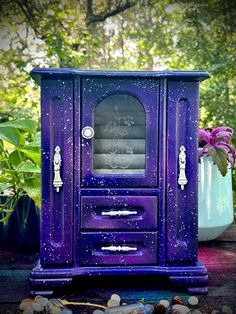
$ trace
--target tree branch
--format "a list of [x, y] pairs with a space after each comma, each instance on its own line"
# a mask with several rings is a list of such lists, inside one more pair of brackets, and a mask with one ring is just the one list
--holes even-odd
[[30, 26], [33, 30], [36, 36], [42, 39], [43, 39], [43, 36], [38, 32], [37, 27], [32, 21], [32, 17], [33, 15], [31, 10], [28, 5], [27, 1], [16, 0], [15, 3], [19, 6], [27, 20]]
[[86, 20], [87, 26], [91, 25], [93, 23], [102, 22], [106, 20], [108, 18], [116, 15], [132, 7], [136, 4], [136, 1], [134, 0], [126, 0], [123, 4], [122, 1], [118, 4], [117, 4], [115, 8], [108, 11], [105, 11], [99, 14], [94, 14], [93, 11], [93, 0], [87, 0], [87, 9]]

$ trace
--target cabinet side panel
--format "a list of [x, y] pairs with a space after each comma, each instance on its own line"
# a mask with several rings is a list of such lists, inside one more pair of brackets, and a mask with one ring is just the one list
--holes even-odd
[[[197, 245], [198, 241], [197, 236], [197, 146], [198, 124], [198, 82], [170, 81], [168, 84], [167, 141], [167, 213], [166, 217], [167, 223], [167, 260], [170, 262], [192, 262], [197, 260]], [[185, 148], [186, 160], [186, 176], [188, 181], [183, 190], [178, 183], [179, 170], [179, 158], [180, 148], [183, 144]]]
[[[41, 262], [44, 264], [67, 264], [72, 262], [72, 252], [73, 196], [73, 82], [70, 80], [45, 80], [42, 80], [42, 117], [41, 115], [42, 125], [42, 217], [41, 240]], [[60, 146], [61, 162], [60, 175], [63, 183], [58, 193], [53, 186], [54, 174], [54, 167], [53, 162], [56, 146]]]

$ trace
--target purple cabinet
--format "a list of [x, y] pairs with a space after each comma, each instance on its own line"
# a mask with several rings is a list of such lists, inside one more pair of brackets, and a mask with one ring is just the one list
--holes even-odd
[[75, 276], [86, 275], [148, 274], [168, 276], [171, 282], [188, 288], [189, 293], [206, 293], [207, 273], [205, 267], [197, 259], [197, 150], [199, 82], [210, 76], [204, 71], [141, 72], [123, 71], [82, 71], [74, 69], [33, 69], [32, 76], [41, 86], [42, 126], [42, 200], [41, 249], [39, 263], [31, 272], [32, 294], [42, 293], [49, 294], [53, 292], [54, 287], [69, 284]]

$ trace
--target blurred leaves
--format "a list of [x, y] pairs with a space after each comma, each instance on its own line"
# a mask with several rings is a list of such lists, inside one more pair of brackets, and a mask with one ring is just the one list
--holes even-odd
[[[3, 180], [11, 178], [11, 187], [15, 184], [17, 177], [30, 176], [31, 172], [19, 174], [16, 169], [20, 164], [20, 158], [31, 167], [30, 162], [35, 167], [40, 166], [40, 142], [36, 133], [39, 123], [40, 100], [39, 89], [30, 77], [30, 70], [34, 67], [74, 67], [82, 69], [153, 70], [198, 70], [202, 69], [210, 71], [211, 78], [200, 84], [200, 127], [216, 127], [220, 125], [228, 125], [236, 130], [236, 69], [235, 65], [236, 53], [236, 8], [234, 0], [215, 0], [209, 1], [181, 0], [177, 1], [171, 0], [156, 1], [152, 0], [141, 0], [131, 1], [133, 6], [111, 17], [105, 19], [101, 22], [88, 23], [88, 0], [66, 0], [46, 0], [38, 1], [21, 0], [17, 1], [1, 1], [0, 6], [0, 108], [1, 113], [0, 122], [7, 122], [0, 125], [0, 144], [2, 140], [5, 144], [0, 146], [1, 162], [0, 169], [4, 168], [9, 170]], [[129, 1], [103, 0], [93, 1], [92, 13], [95, 17], [100, 14], [106, 17], [109, 12], [115, 11], [117, 3], [122, 5]], [[8, 155], [2, 153], [2, 149], [6, 150]], [[236, 137], [232, 141], [236, 146]], [[18, 120], [13, 122], [7, 120]]]
[[8, 196], [7, 200], [2, 204], [0, 204], [0, 222], [7, 223], [16, 206], [18, 201], [23, 195], [27, 195], [35, 201], [36, 205], [40, 207], [40, 187], [41, 183], [40, 174], [41, 171], [40, 166], [40, 141], [39, 132], [37, 132], [37, 125], [33, 120], [25, 119], [10, 121], [4, 123], [0, 123], [0, 193]]
[[12, 127], [8, 126], [1, 126], [0, 124], [0, 139], [8, 142], [16, 146], [18, 146], [20, 144], [21, 140], [21, 135], [17, 128]]
[[20, 120], [8, 121], [4, 123], [1, 123], [1, 127], [9, 126], [15, 128], [29, 132], [35, 132], [37, 125], [35, 121], [28, 119], [22, 119]]

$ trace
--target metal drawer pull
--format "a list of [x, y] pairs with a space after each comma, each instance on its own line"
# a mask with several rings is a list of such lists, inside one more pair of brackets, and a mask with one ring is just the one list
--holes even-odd
[[108, 212], [102, 212], [101, 215], [106, 216], [125, 216], [132, 215], [136, 215], [139, 213], [136, 211], [122, 210], [114, 211], [116, 210], [112, 210]]
[[56, 189], [56, 193], [57, 191], [58, 193], [61, 186], [62, 188], [63, 182], [60, 175], [61, 160], [61, 156], [60, 152], [61, 150], [59, 146], [56, 146], [55, 148], [54, 161], [53, 159], [54, 167], [54, 176], [53, 185]]
[[185, 171], [186, 167], [186, 156], [185, 152], [186, 150], [184, 146], [183, 145], [178, 149], [180, 150], [179, 157], [179, 171], [178, 184], [181, 185], [181, 190], [184, 190], [184, 185], [186, 185], [188, 181], [186, 177]]
[[122, 246], [118, 246], [110, 245], [112, 246], [105, 247], [101, 247], [101, 250], [112, 251], [112, 252], [121, 251], [125, 252], [132, 251], [137, 251], [137, 247]]

